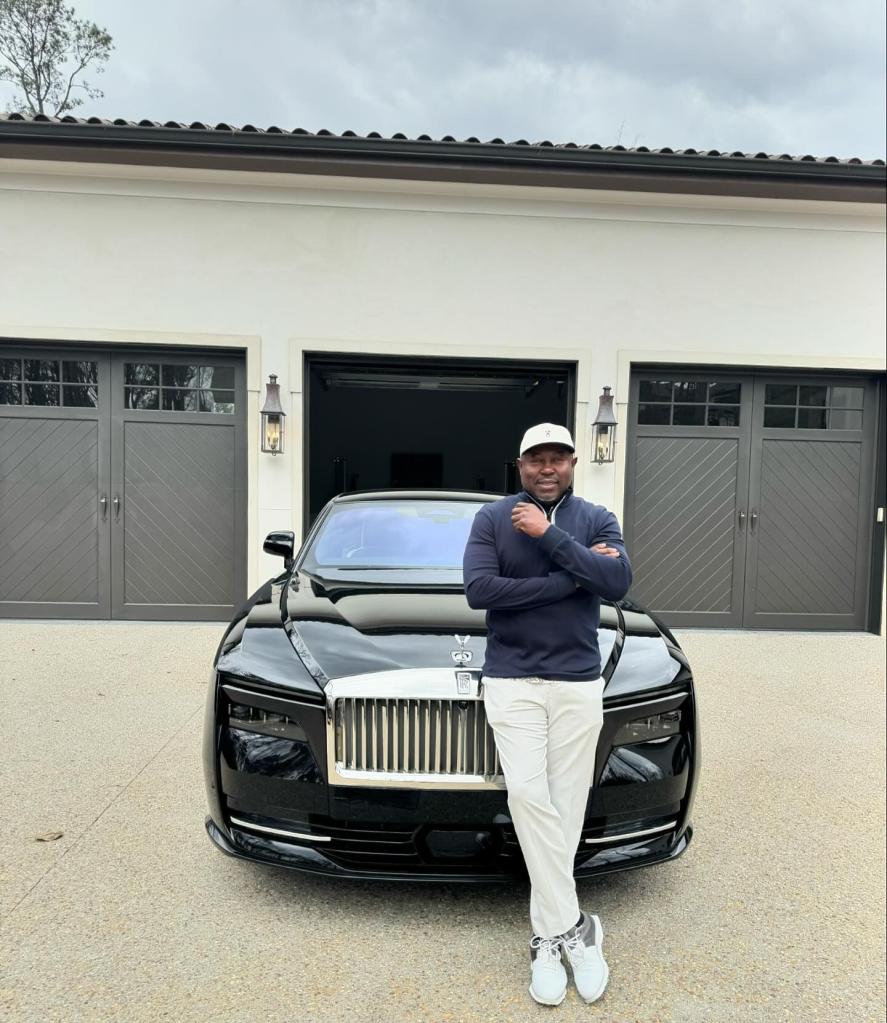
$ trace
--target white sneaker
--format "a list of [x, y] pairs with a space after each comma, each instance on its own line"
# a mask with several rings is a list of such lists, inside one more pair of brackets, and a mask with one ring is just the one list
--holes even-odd
[[578, 993], [588, 1003], [596, 1001], [603, 993], [607, 985], [609, 974], [608, 967], [602, 952], [603, 931], [599, 918], [595, 915], [590, 916], [582, 912], [579, 923], [562, 937], [561, 942], [571, 966]]
[[531, 957], [531, 984], [528, 992], [537, 1003], [555, 1006], [560, 1004], [565, 997], [567, 982], [567, 975], [561, 960], [561, 937], [545, 938], [534, 935], [530, 943]]

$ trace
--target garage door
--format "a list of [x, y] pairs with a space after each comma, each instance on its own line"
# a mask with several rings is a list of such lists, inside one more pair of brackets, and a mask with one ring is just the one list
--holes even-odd
[[674, 372], [637, 373], [632, 382], [626, 506], [626, 532], [636, 572], [632, 596], [676, 625], [803, 629], [866, 629], [871, 565], [878, 383], [874, 379], [787, 375], [740, 375]]
[[244, 386], [242, 359], [216, 354], [25, 348], [19, 344], [0, 347], [0, 598], [0, 616], [190, 620], [226, 619], [245, 593]]

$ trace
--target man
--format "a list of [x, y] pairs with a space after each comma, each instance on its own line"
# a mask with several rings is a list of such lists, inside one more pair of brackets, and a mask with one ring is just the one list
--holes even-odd
[[508, 793], [509, 808], [531, 881], [531, 996], [541, 1004], [557, 1005], [564, 999], [568, 980], [561, 956], [565, 951], [579, 994], [589, 1003], [599, 998], [607, 984], [608, 970], [601, 948], [603, 934], [599, 918], [579, 911], [573, 868], [593, 776], [597, 741], [603, 721], [603, 686], [597, 634], [601, 598], [620, 599], [631, 584], [631, 569], [615, 515], [574, 495], [572, 487], [576, 448], [566, 427], [545, 423], [530, 428], [522, 439], [518, 464], [523, 492], [482, 507], [475, 518], [463, 558], [467, 603], [487, 610], [488, 639], [483, 678], [483, 696], [487, 718], [493, 730]]

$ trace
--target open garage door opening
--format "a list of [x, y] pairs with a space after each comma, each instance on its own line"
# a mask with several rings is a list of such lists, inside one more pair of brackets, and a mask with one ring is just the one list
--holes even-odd
[[307, 398], [305, 507], [308, 526], [329, 499], [339, 493], [382, 488], [436, 488], [513, 493], [518, 485], [514, 462], [522, 432], [532, 424], [548, 421], [574, 427], [575, 365], [566, 363], [407, 358], [307, 356], [306, 361]]

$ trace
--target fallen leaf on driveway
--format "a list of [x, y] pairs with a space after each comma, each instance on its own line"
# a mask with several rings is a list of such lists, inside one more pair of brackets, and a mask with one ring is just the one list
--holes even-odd
[[35, 836], [35, 841], [44, 842], [49, 842], [57, 840], [63, 837], [63, 832], [57, 831], [51, 831]]

